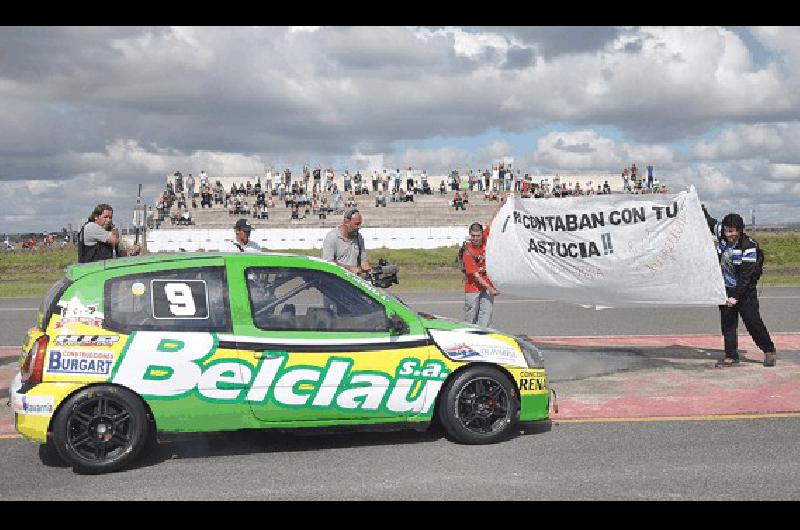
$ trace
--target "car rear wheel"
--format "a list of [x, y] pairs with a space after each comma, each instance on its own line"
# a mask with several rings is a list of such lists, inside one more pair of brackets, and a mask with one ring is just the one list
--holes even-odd
[[446, 434], [456, 441], [467, 444], [487, 444], [502, 441], [512, 434], [518, 425], [519, 402], [513, 382], [500, 370], [487, 366], [478, 366], [469, 368], [455, 377], [445, 388], [439, 402], [439, 417]]
[[60, 408], [53, 425], [53, 440], [55, 448], [64, 460], [78, 471], [91, 474], [111, 472], [122, 468], [131, 463], [138, 455], [149, 439], [149, 424], [145, 408], [138, 396], [123, 388], [107, 386], [86, 388], [75, 394]]

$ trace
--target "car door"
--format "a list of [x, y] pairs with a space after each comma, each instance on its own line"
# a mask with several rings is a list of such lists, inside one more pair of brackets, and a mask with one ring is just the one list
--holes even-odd
[[105, 328], [120, 333], [120, 342], [125, 344], [113, 374], [113, 382], [131, 389], [144, 398], [156, 418], [159, 430], [170, 431], [207, 431], [248, 427], [252, 422], [250, 411], [238, 396], [243, 394], [246, 383], [240, 376], [241, 372], [236, 349], [226, 349], [218, 344], [217, 335], [232, 332], [224, 264], [222, 259], [205, 259], [119, 269], [119, 275], [104, 282]]
[[388, 316], [395, 311], [377, 296], [347, 278], [342, 269], [315, 260], [303, 260], [304, 266], [262, 265], [257, 258], [229, 258], [229, 278], [232, 284], [241, 281], [241, 293], [231, 295], [236, 300], [246, 299], [247, 303], [235, 305], [235, 341], [241, 360], [251, 366], [255, 375], [246, 399], [258, 421], [301, 425], [305, 422], [328, 422], [324, 424], [404, 421], [430, 407], [430, 394], [423, 379], [412, 375], [420, 374], [430, 354], [428, 339], [415, 316], [407, 311], [401, 316], [402, 332], [392, 328]]

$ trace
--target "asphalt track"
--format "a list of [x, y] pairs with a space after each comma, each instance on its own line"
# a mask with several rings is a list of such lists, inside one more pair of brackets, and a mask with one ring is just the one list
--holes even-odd
[[[39, 300], [0, 298], [0, 499], [461, 499], [800, 499], [800, 462], [795, 449], [800, 425], [800, 288], [764, 288], [761, 292], [761, 313], [780, 351], [778, 368], [763, 368], [759, 351], [742, 335], [739, 346], [745, 360], [739, 368], [719, 369], [712, 367], [723, 348], [716, 308], [679, 309], [591, 310], [561, 303], [498, 297], [493, 325], [506, 332], [530, 335], [541, 346], [552, 385], [557, 391], [559, 408], [549, 429], [524, 433], [507, 442], [488, 447], [461, 446], [435, 435], [414, 432], [293, 435], [272, 433], [199, 436], [162, 445], [133, 469], [106, 477], [83, 477], [56, 463], [39, 461], [37, 447], [14, 434], [4, 399], [24, 331], [33, 324]], [[463, 301], [459, 293], [422, 293], [401, 295], [414, 309], [460, 319]]]
[[[723, 384], [730, 376], [706, 371], [721, 354], [722, 340], [719, 331], [719, 318], [717, 308], [613, 309], [599, 311], [547, 300], [528, 300], [501, 295], [496, 301], [493, 326], [505, 332], [528, 335], [544, 350], [549, 377], [556, 387], [569, 390], [560, 399], [585, 394], [598, 398], [595, 387], [599, 377], [617, 377], [616, 383], [604, 381], [609, 387], [619, 388], [621, 384], [660, 386], [666, 371], [676, 387], [692, 394], [674, 407], [654, 409], [658, 415], [681, 415], [681, 408], [691, 396], [699, 403], [706, 400], [707, 392], [730, 391], [736, 394], [727, 402], [708, 403], [695, 412], [707, 415], [734, 413], [752, 413], [800, 411], [800, 395], [797, 404], [787, 401], [786, 406], [770, 403], [749, 407], [745, 404], [731, 405], [742, 393], [735, 388], [715, 388], [707, 383], [720, 376]], [[739, 377], [750, 377], [751, 383], [766, 384], [765, 391], [771, 391], [776, 384], [791, 387], [800, 349], [800, 287], [762, 288], [760, 295], [762, 315], [780, 352], [781, 370], [765, 370], [755, 363], [745, 363], [735, 369]], [[39, 300], [30, 298], [0, 298], [0, 398], [6, 393], [7, 383], [13, 368], [9, 363], [17, 356], [24, 331], [34, 324]], [[463, 295], [456, 293], [406, 293], [399, 296], [416, 310], [459, 320], [463, 313]], [[758, 362], [764, 358], [747, 336], [742, 334], [739, 348], [747, 359]], [[578, 408], [588, 417], [595, 417], [599, 411], [574, 406], [560, 411], [562, 418], [579, 417]], [[648, 405], [640, 402], [634, 416], [646, 416]], [[631, 413], [629, 406], [613, 414]], [[2, 414], [0, 414], [0, 435], [4, 434]], [[791, 396], [781, 395], [771, 401], [795, 397]]]
[[36, 446], [20, 439], [0, 440], [0, 500], [350, 500], [800, 500], [800, 466], [795, 445], [800, 433], [800, 420], [794, 417], [726, 421], [685, 421], [555, 424], [550, 431], [525, 433], [505, 442], [489, 446], [463, 446], [427, 433], [406, 432], [308, 435], [236, 434], [221, 438], [199, 437], [190, 442], [164, 443], [129, 470], [105, 476], [83, 476], [62, 465], [46, 465], [38, 459]]
[[[493, 326], [503, 331], [534, 336], [663, 335], [719, 335], [719, 316], [716, 308], [656, 308], [592, 310], [573, 305], [544, 300], [525, 300], [502, 294], [496, 301]], [[800, 287], [766, 287], [760, 289], [761, 313], [770, 332], [800, 332]], [[0, 298], [0, 348], [19, 346], [25, 330], [35, 322], [36, 312], [41, 302], [39, 298]], [[463, 317], [463, 293], [403, 293], [398, 296], [415, 309], [459, 320]]]

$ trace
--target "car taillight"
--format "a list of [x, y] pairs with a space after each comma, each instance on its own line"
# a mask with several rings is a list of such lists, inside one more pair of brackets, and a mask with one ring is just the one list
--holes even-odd
[[47, 346], [50, 338], [46, 335], [43, 335], [36, 341], [30, 351], [22, 368], [22, 382], [29, 384], [37, 384], [42, 382], [44, 362]]

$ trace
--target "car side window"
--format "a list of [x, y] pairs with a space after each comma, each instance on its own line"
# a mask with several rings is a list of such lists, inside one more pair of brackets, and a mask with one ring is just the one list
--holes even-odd
[[142, 331], [167, 331], [232, 332], [225, 268], [221, 267], [204, 267], [145, 273], [138, 273], [111, 279], [106, 282], [104, 289], [105, 302], [104, 306], [105, 328], [121, 332]]
[[265, 330], [342, 331], [375, 332], [389, 332], [385, 307], [352, 284], [332, 274], [316, 270], [293, 268], [248, 268], [245, 272], [255, 327]]

